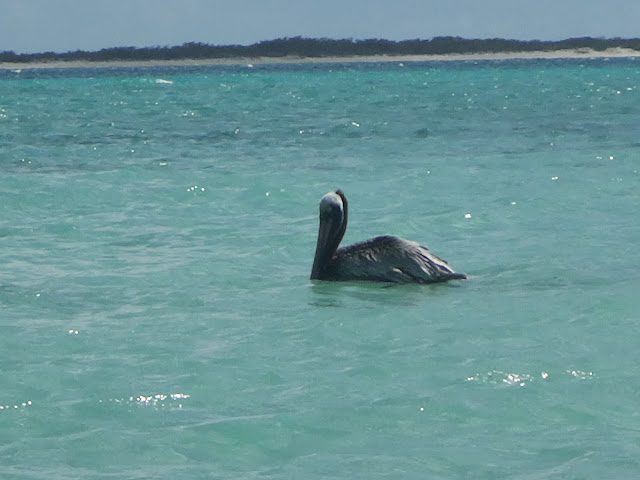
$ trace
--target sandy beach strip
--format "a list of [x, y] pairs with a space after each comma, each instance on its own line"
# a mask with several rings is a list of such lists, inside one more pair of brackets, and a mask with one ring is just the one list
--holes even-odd
[[0, 62], [0, 69], [8, 69], [16, 71], [27, 69], [70, 68], [154, 67], [173, 66], [259, 65], [272, 64], [331, 63], [419, 62], [430, 61], [479, 61], [529, 59], [574, 59], [640, 57], [640, 51], [631, 49], [619, 48], [613, 48], [601, 51], [589, 49], [573, 49], [549, 51], [486, 53], [454, 54], [438, 55], [383, 55], [361, 56], [331, 57], [300, 57], [296, 56], [274, 57], [191, 59], [128, 61], [121, 60], [107, 61], [64, 61], [15, 63], [9, 62]]

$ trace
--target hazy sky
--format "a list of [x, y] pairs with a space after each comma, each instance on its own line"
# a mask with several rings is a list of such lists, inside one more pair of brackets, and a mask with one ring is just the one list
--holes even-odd
[[268, 39], [297, 36], [359, 39], [378, 38], [398, 40], [449, 35], [470, 38], [500, 38], [554, 40], [580, 36], [605, 37], [640, 37], [640, 0], [0, 0], [0, 51], [10, 50], [20, 53], [51, 51], [92, 50], [118, 46], [171, 46], [193, 41], [214, 44], [249, 44]]

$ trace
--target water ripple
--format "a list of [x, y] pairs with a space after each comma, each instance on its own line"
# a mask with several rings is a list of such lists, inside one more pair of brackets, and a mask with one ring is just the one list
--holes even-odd
[[17, 402], [19, 403], [7, 404], [3, 404], [5, 405], [0, 404], [0, 412], [5, 411], [11, 411], [24, 409], [32, 406], [33, 404], [34, 403], [30, 400], [26, 400], [28, 401]]
[[106, 403], [128, 405], [136, 405], [146, 407], [152, 407], [161, 408], [165, 407], [183, 409], [184, 401], [190, 398], [190, 394], [180, 393], [170, 393], [166, 394], [162, 393], [148, 395], [142, 394], [133, 396], [117, 398], [110, 398], [106, 401], [100, 400], [99, 403]]
[[[466, 382], [475, 382], [485, 384], [495, 385], [518, 386], [523, 387], [534, 382], [542, 382], [550, 379], [552, 375], [547, 371], [542, 371], [539, 373], [525, 373], [507, 372], [499, 370], [491, 370], [485, 373], [477, 373], [466, 378]], [[566, 378], [568, 376], [581, 380], [589, 380], [596, 377], [592, 371], [586, 371], [573, 369], [562, 372], [557, 376]]]

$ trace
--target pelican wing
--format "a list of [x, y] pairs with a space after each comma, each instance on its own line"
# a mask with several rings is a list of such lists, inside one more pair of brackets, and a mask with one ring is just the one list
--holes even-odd
[[381, 236], [338, 249], [332, 263], [331, 269], [336, 277], [341, 279], [364, 280], [372, 280], [404, 283], [409, 282], [426, 283], [441, 282], [453, 279], [463, 279], [467, 276], [456, 272], [443, 260], [429, 252], [427, 248], [415, 242], [392, 236]]

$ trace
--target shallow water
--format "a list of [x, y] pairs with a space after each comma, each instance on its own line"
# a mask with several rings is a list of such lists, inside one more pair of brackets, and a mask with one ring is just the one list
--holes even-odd
[[[3, 478], [521, 478], [628, 478], [638, 471], [640, 370], [637, 360], [640, 229], [638, 225], [640, 73], [637, 59], [376, 64], [0, 71], [0, 191], [3, 199], [0, 226], [0, 473]], [[317, 229], [317, 203], [324, 192], [342, 187], [351, 203], [347, 243], [387, 232], [419, 241], [469, 276], [468, 281], [428, 286], [309, 282]]]

